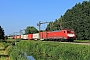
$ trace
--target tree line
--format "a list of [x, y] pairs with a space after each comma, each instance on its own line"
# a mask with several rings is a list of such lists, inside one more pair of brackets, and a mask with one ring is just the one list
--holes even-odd
[[[86, 40], [90, 40], [90, 31], [89, 33], [90, 29], [89, 26], [90, 28], [90, 2], [84, 1], [82, 3], [78, 3], [73, 7], [72, 8], [67, 10], [63, 16], [59, 16], [61, 17], [59, 18], [54, 21], [52, 21], [50, 22], [45, 30], [48, 31], [48, 30], [51, 31], [60, 30], [65, 28], [69, 29], [73, 29], [75, 32], [77, 39]], [[35, 29], [32, 29], [33, 32], [29, 31], [27, 32], [31, 33], [35, 33], [38, 32], [37, 28], [35, 32], [34, 31]], [[27, 28], [26, 30], [28, 30]]]
[[77, 39], [87, 40], [90, 39], [90, 31], [89, 33], [90, 29], [90, 2], [84, 1], [84, 2], [76, 4], [75, 6], [70, 9], [67, 10], [64, 15], [60, 17], [60, 18], [55, 20], [54, 22], [50, 22], [47, 27], [46, 30], [50, 30], [50, 31], [64, 29], [64, 28], [73, 29], [75, 31]]
[[0, 39], [4, 40], [4, 31], [2, 27], [0, 25]]

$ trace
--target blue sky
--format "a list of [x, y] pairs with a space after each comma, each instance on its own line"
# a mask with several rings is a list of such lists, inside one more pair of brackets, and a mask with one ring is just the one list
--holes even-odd
[[[14, 32], [19, 32], [20, 29], [24, 29], [28, 26], [34, 26], [38, 29], [37, 25], [36, 24], [40, 21], [44, 22], [46, 21], [50, 22], [48, 21], [55, 21], [53, 20], [57, 19], [66, 12], [67, 9], [71, 9], [75, 4], [81, 2], [82, 4], [83, 0], [0, 0], [0, 27], [1, 25], [4, 30], [5, 30], [5, 34], [8, 35], [13, 33]], [[46, 24], [44, 25], [43, 26], [42, 24], [41, 29], [45, 29], [46, 28]]]

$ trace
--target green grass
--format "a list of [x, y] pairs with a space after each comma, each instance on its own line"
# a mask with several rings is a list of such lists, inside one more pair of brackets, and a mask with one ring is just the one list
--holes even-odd
[[12, 47], [14, 46], [10, 47], [11, 48], [6, 51], [8, 51], [8, 55], [9, 55], [11, 60], [27, 60], [26, 55], [25, 57], [24, 52], [20, 51], [17, 47]]
[[86, 43], [90, 43], [90, 40], [74, 40], [74, 42], [81, 43], [79, 42], [84, 43], [85, 42]]
[[[25, 60], [26, 59], [21, 51], [25, 52], [29, 55], [31, 55], [37, 60], [89, 60], [90, 59], [89, 54], [90, 56], [90, 46], [84, 45], [71, 44], [67, 44], [58, 42], [46, 42], [38, 41], [24, 40], [26, 41], [22, 40], [23, 41], [19, 40], [21, 41], [14, 47], [11, 47], [8, 52], [10, 56], [10, 57], [12, 60], [19, 59], [20, 60], [21, 59]], [[8, 41], [7, 44], [10, 45], [11, 44], [12, 45], [15, 40], [13, 39], [9, 39], [11, 40], [6, 40]], [[73, 42], [90, 42], [89, 40], [76, 40]], [[4, 44], [4, 47], [6, 47], [8, 46]]]
[[[15, 42], [19, 43], [17, 42], [19, 42], [18, 38], [17, 40], [13, 39], [8, 39], [6, 44], [10, 45], [9, 46], [8, 50], [7, 48], [6, 50], [10, 58], [10, 60], [27, 60], [27, 59], [22, 51], [21, 51], [15, 46]], [[5, 46], [6, 46], [6, 45], [5, 44]]]
[[9, 58], [7, 57], [1, 57], [0, 60], [9, 60]]
[[18, 42], [22, 40], [20, 39], [8, 39], [5, 41], [10, 42], [16, 42], [14, 41]]
[[0, 42], [0, 60], [7, 60], [8, 58], [9, 57], [3, 55], [5, 55], [4, 51], [5, 53], [5, 49], [7, 46], [5, 45], [8, 45], [4, 43], [6, 42]]
[[27, 52], [28, 55], [31, 55], [29, 54], [33, 55], [33, 58], [34, 56], [36, 60], [44, 60], [46, 57], [47, 59], [46, 60], [51, 60], [49, 59], [54, 60], [89, 60], [90, 59], [89, 54], [90, 56], [90, 46], [84, 45], [71, 44], [67, 44], [58, 42], [49, 42], [35, 41], [20, 41], [17, 45], [18, 48], [22, 51]]
[[[22, 52], [13, 45], [15, 40], [13, 39], [9, 39], [11, 40], [7, 40], [6, 42], [0, 42], [0, 52], [1, 56], [0, 54], [0, 60], [9, 60], [7, 59], [11, 60], [27, 60], [27, 58], [25, 57], [23, 52]], [[16, 42], [18, 42], [17, 40]], [[8, 56], [9, 56], [9, 57], [8, 58]], [[10, 59], [9, 58], [10, 56]]]

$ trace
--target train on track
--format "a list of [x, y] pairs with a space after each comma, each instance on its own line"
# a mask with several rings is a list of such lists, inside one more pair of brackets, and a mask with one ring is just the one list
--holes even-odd
[[46, 31], [33, 34], [21, 35], [14, 36], [13, 38], [16, 39], [31, 40], [45, 40], [50, 41], [48, 40], [55, 41], [68, 41], [73, 42], [73, 41], [76, 37], [74, 30], [62, 29], [64, 30], [54, 31]]

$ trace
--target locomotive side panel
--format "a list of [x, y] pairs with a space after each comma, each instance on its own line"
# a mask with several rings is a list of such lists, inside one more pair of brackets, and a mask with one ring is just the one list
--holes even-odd
[[65, 37], [65, 33], [62, 31], [55, 31], [57, 32], [52, 32], [48, 33], [48, 38], [56, 39], [60, 39]]

